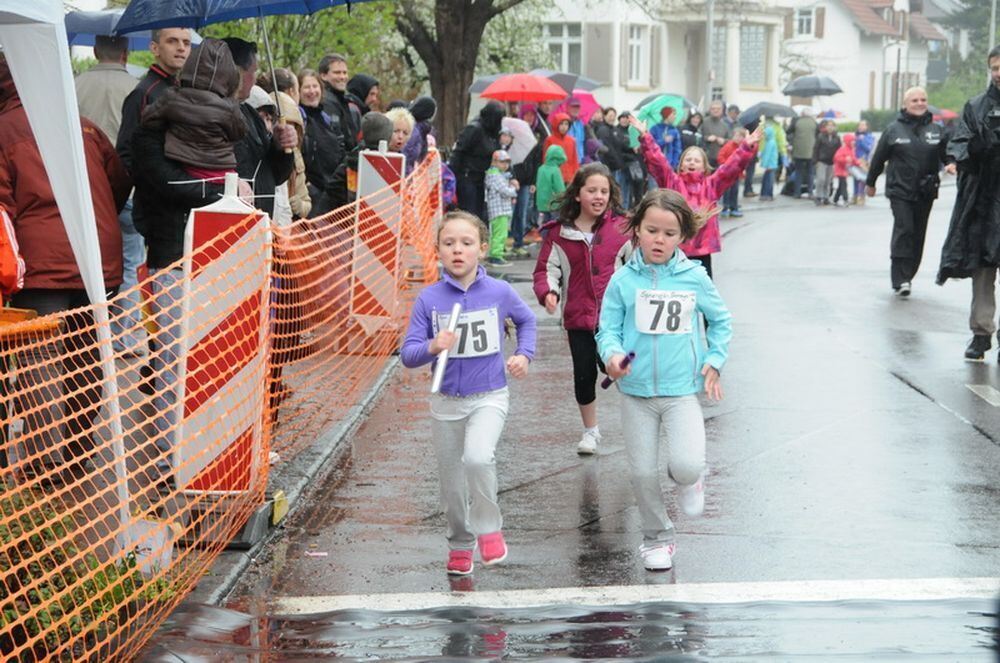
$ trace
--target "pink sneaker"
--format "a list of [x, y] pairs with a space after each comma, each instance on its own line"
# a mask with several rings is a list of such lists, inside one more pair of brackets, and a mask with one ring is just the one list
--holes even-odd
[[489, 565], [497, 564], [502, 561], [507, 557], [508, 549], [501, 531], [491, 533], [478, 537], [478, 542], [481, 558], [484, 564]]
[[453, 575], [467, 575], [472, 573], [473, 569], [473, 550], [450, 550], [447, 566], [447, 573]]

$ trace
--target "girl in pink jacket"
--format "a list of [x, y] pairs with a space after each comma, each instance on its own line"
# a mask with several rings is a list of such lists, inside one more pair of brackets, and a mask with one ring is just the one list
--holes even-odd
[[[700, 212], [714, 208], [725, 191], [736, 182], [754, 156], [756, 146], [763, 134], [763, 124], [758, 127], [729, 159], [716, 170], [711, 172], [706, 154], [702, 148], [695, 146], [689, 147], [681, 154], [678, 171], [673, 170], [642, 121], [632, 116], [630, 123], [641, 133], [640, 146], [649, 172], [659, 187], [671, 189], [680, 193], [694, 210]], [[691, 239], [680, 245], [681, 250], [691, 259], [700, 261], [710, 276], [712, 275], [711, 254], [721, 251], [721, 239], [717, 214], [713, 214], [702, 229]]]

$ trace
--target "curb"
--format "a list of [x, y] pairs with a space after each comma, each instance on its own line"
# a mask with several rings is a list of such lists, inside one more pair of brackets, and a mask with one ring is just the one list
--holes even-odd
[[[298, 480], [287, 486], [276, 486], [285, 492], [289, 505], [289, 509], [283, 520], [294, 514], [309, 493], [324, 475], [324, 469], [330, 469], [329, 462], [340, 450], [343, 441], [361, 425], [397, 368], [399, 364], [398, 356], [391, 356], [380, 374], [363, 399], [349, 411], [345, 417], [331, 430], [315, 439], [309, 450], [317, 451], [318, 455], [298, 476]], [[269, 528], [268, 533], [249, 550], [223, 552], [208, 571], [208, 577], [218, 580], [208, 594], [198, 598], [203, 603], [220, 606], [261, 551], [275, 540], [284, 531], [280, 524]], [[184, 601], [191, 600], [195, 592], [191, 592]]]

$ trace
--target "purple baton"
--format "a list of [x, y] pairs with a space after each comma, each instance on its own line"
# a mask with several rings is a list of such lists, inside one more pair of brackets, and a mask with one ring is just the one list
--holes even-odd
[[[622, 369], [626, 368], [631, 362], [635, 357], [635, 352], [629, 352], [622, 361], [621, 366]], [[607, 389], [615, 382], [610, 376], [606, 376], [601, 383], [601, 389]]]

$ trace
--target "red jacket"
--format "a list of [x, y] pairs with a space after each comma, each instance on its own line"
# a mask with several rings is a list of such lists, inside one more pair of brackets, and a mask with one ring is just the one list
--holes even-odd
[[849, 173], [848, 169], [852, 166], [857, 165], [859, 161], [855, 158], [854, 139], [854, 134], [848, 133], [844, 137], [841, 147], [837, 149], [834, 158], [834, 175], [839, 178], [844, 178], [848, 177]]
[[553, 292], [558, 295], [562, 306], [562, 324], [565, 329], [597, 330], [601, 300], [613, 272], [629, 258], [632, 248], [630, 237], [626, 230], [627, 219], [607, 211], [595, 225], [593, 241], [588, 243], [582, 232], [571, 222], [553, 221], [543, 227], [547, 232], [534, 269], [534, 292], [542, 305], [548, 293]]
[[542, 154], [546, 155], [550, 145], [560, 145], [566, 153], [567, 160], [559, 167], [564, 181], [568, 185], [572, 180], [580, 166], [577, 152], [575, 139], [568, 134], [562, 136], [557, 129], [561, 121], [571, 121], [567, 113], [553, 113], [550, 119], [552, 130], [551, 136], [547, 137], [543, 145]]
[[[710, 175], [691, 172], [680, 174], [673, 170], [650, 134], [646, 132], [640, 139], [641, 150], [649, 172], [659, 187], [672, 189], [680, 193], [694, 210], [706, 210], [716, 205], [724, 192], [738, 180], [755, 153], [755, 148], [745, 142]], [[713, 215], [692, 239], [681, 244], [680, 248], [688, 257], [697, 257], [719, 252], [721, 248], [721, 239], [717, 214]]]
[[[84, 285], [35, 139], [7, 67], [0, 68], [0, 205], [9, 211], [26, 268], [24, 289], [83, 289]], [[82, 119], [84, 149], [97, 225], [105, 282], [108, 287], [116, 287], [122, 283], [122, 239], [117, 215], [130, 194], [131, 182], [113, 146], [101, 130], [89, 120]]]

